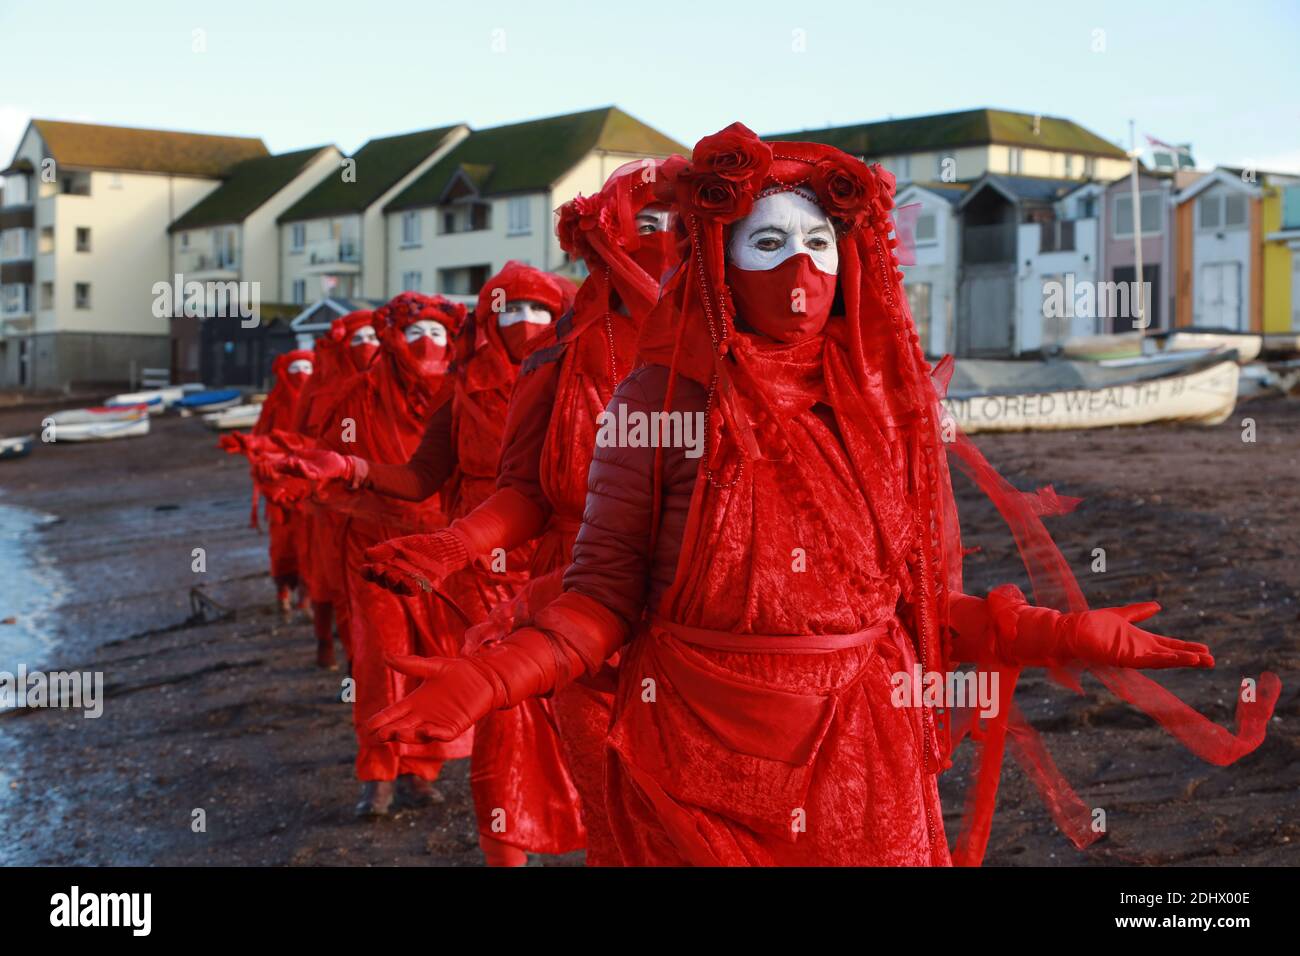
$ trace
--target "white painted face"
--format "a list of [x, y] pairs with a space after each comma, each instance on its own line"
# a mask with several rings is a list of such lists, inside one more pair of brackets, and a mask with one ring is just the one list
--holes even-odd
[[410, 344], [422, 338], [427, 337], [433, 340], [436, 345], [446, 346], [448, 339], [446, 328], [442, 324], [432, 320], [420, 320], [406, 327], [404, 331], [405, 340]]
[[374, 327], [370, 325], [363, 325], [354, 332], [349, 344], [352, 346], [356, 346], [368, 344], [378, 344], [378, 338]]
[[521, 323], [543, 326], [551, 324], [553, 320], [553, 314], [539, 303], [526, 300], [508, 301], [503, 312], [498, 316], [498, 328], [506, 328]]
[[733, 225], [728, 245], [728, 260], [739, 268], [752, 271], [767, 271], [800, 252], [808, 254], [819, 271], [834, 275], [838, 270], [838, 254], [834, 228], [831, 220], [816, 204], [798, 192], [784, 191], [759, 198], [748, 215]]
[[290, 362], [287, 371], [290, 374], [300, 373], [310, 375], [313, 371], [313, 363], [308, 360], [301, 359]]
[[674, 227], [676, 219], [676, 212], [666, 205], [660, 204], [650, 204], [642, 209], [636, 216], [636, 221], [638, 234], [643, 235], [669, 231]]

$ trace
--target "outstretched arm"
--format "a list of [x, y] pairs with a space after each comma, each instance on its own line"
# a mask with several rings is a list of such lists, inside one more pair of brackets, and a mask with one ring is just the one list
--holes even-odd
[[1054, 667], [1080, 663], [1142, 669], [1185, 667], [1213, 667], [1214, 662], [1207, 646], [1150, 632], [1135, 626], [1161, 610], [1156, 602], [1070, 613], [1029, 605], [1019, 587], [1004, 583], [983, 599], [960, 593], [952, 595], [949, 604], [953, 654], [960, 661], [995, 661], [1009, 665]]

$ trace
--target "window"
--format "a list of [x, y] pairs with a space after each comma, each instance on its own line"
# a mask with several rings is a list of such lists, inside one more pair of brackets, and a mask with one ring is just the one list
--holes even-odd
[[10, 261], [31, 259], [32, 252], [32, 233], [30, 229], [8, 229], [0, 233], [0, 260]]
[[1096, 178], [1096, 161], [1095, 157], [1085, 157], [1083, 165], [1084, 179], [1092, 179]]
[[305, 304], [306, 292], [306, 282], [302, 279], [295, 279], [292, 284], [292, 300], [294, 304], [299, 305]]
[[488, 203], [456, 203], [444, 208], [441, 216], [442, 230], [443, 234], [485, 230], [491, 228], [491, 207]]
[[180, 236], [180, 247], [182, 251], [186, 251], [189, 249], [190, 241], [190, 236], [188, 232], [182, 232]]
[[40, 231], [39, 236], [38, 251], [42, 254], [49, 254], [54, 252], [54, 228], [51, 226], [43, 226]]
[[89, 309], [91, 306], [91, 287], [89, 283], [75, 283], [74, 290], [74, 298], [75, 308], [80, 309]]
[[91, 178], [89, 172], [64, 172], [60, 177], [61, 193], [68, 195], [87, 196], [91, 195]]
[[528, 197], [515, 197], [508, 200], [507, 208], [508, 218], [507, 235], [522, 235], [531, 233], [530, 201]]
[[0, 295], [0, 312], [9, 315], [21, 315], [30, 312], [30, 286], [23, 284], [10, 284], [0, 287], [3, 291]]
[[1076, 157], [1070, 154], [1064, 155], [1064, 174], [1065, 178], [1074, 178], [1076, 174]]
[[402, 274], [402, 291], [408, 291], [417, 292], [421, 291], [422, 281], [422, 272], [417, 270], [407, 271]]
[[915, 234], [915, 241], [917, 245], [928, 245], [937, 243], [937, 220], [936, 213], [923, 213], [916, 219]]
[[455, 224], [455, 216], [454, 212], [445, 212], [443, 215], [443, 233], [453, 233], [456, 231]]
[[928, 335], [931, 313], [931, 284], [926, 283], [907, 284], [905, 288], [912, 317], [916, 327], [923, 351], [929, 353], [929, 339]]
[[889, 171], [893, 173], [896, 179], [901, 182], [910, 181], [911, 176], [910, 169], [911, 156], [896, 156], [889, 160], [884, 164]]
[[304, 223], [296, 223], [291, 226], [291, 252], [301, 253], [305, 247], [306, 237], [306, 227]]
[[89, 227], [76, 227], [76, 252], [87, 252], [91, 251], [91, 231]]
[[5, 178], [2, 205], [10, 206], [28, 204], [30, 200], [29, 182], [28, 177], [21, 175], [13, 175]]
[[421, 244], [420, 216], [419, 212], [404, 212], [401, 219], [402, 241], [402, 246], [417, 246]]
[[1247, 206], [1246, 197], [1239, 193], [1226, 194], [1221, 192], [1201, 197], [1196, 204], [1200, 230], [1238, 229], [1244, 227], [1247, 221]]
[[[1076, 205], [1076, 219], [1082, 219], [1096, 218], [1097, 213], [1097, 197], [1094, 195], [1088, 195], [1079, 198]], [[1144, 225], [1147, 221], [1144, 215]]]
[[42, 282], [40, 285], [40, 294], [39, 299], [40, 309], [45, 310], [50, 310], [54, 308], [54, 286], [52, 282]]
[[[1157, 235], [1162, 233], [1162, 197], [1160, 192], [1142, 192], [1141, 197], [1141, 227], [1143, 235]], [[1115, 238], [1132, 237], [1134, 230], [1132, 196], [1130, 192], [1116, 195], [1114, 203], [1114, 221], [1113, 234]]]
[[119, 190], [123, 188], [123, 183], [121, 174], [117, 173], [112, 173], [109, 177], [108, 187], [111, 189]]
[[1008, 172], [1011, 174], [1020, 174], [1023, 169], [1023, 149], [1018, 147], [1009, 148], [1008, 155]]
[[490, 274], [490, 266], [486, 265], [446, 269], [440, 269], [438, 276], [439, 290], [442, 294], [463, 295], [477, 295]]

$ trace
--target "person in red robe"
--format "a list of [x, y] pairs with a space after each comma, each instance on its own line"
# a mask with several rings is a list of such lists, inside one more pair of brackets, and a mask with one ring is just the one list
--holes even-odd
[[[299, 505], [303, 529], [300, 539], [300, 566], [306, 570], [305, 578], [312, 607], [313, 628], [317, 644], [316, 666], [328, 669], [336, 668], [334, 637], [336, 625], [339, 638], [350, 660], [346, 594], [343, 577], [342, 522], [337, 512], [328, 507], [327, 501], [306, 498]], [[365, 372], [380, 350], [372, 310], [360, 310], [335, 319], [328, 332], [315, 342], [316, 363], [313, 376], [305, 388], [299, 404], [295, 430], [316, 444], [329, 424], [329, 410], [354, 377]]]
[[[433, 417], [416, 453], [402, 465], [385, 464], [328, 452], [287, 459], [278, 467], [284, 474], [304, 477], [324, 490], [344, 483], [407, 501], [422, 501], [442, 491], [450, 519], [466, 517], [493, 495], [509, 401], [522, 361], [537, 348], [554, 345], [556, 322], [571, 309], [576, 288], [566, 279], [511, 261], [481, 289], [474, 317], [462, 332], [459, 353], [467, 358], [457, 361], [450, 374], [455, 375], [454, 398]], [[440, 588], [457, 610], [440, 624], [449, 639], [462, 640], [466, 624], [482, 622], [494, 606], [508, 600], [526, 580], [535, 547], [529, 541], [485, 555], [485, 560], [464, 566], [440, 583]], [[480, 825], [480, 840], [487, 859], [495, 864], [511, 854], [492, 834], [499, 808], [507, 801], [499, 792], [517, 776], [507, 769], [521, 743], [511, 727], [503, 731], [491, 714], [475, 731], [471, 767], [471, 784]]]
[[[314, 354], [307, 350], [296, 350], [277, 356], [272, 365], [275, 384], [263, 404], [252, 433], [255, 438], [267, 435], [277, 429], [292, 429], [297, 415], [299, 402], [313, 374]], [[303, 526], [292, 507], [267, 499], [266, 508], [269, 532], [269, 547], [271, 575], [277, 588], [277, 599], [284, 614], [290, 613], [291, 593], [303, 584], [299, 556]]]
[[[1209, 648], [1140, 629], [1157, 604], [1090, 610], [1040, 519], [1069, 505], [1051, 492], [1020, 493], [1004, 483], [945, 415], [940, 399], [946, 368], [929, 369], [909, 314], [892, 233], [893, 177], [827, 145], [762, 141], [738, 123], [702, 141], [668, 171], [690, 252], [644, 329], [640, 348], [646, 364], [618, 386], [610, 417], [629, 428], [595, 449], [584, 516], [561, 594], [521, 629], [454, 660], [394, 660], [396, 670], [426, 679], [414, 693], [372, 718], [365, 730], [379, 740], [447, 740], [495, 709], [556, 692], [595, 672], [621, 647], [616, 700], [607, 738], [607, 810], [622, 862], [632, 865], [940, 865], [981, 861], [1008, 734], [1070, 836], [1083, 845], [1077, 800], [1056, 773], [1011, 699], [1020, 668], [1041, 665], [1068, 682], [1083, 667], [1149, 713], [1205, 758], [1226, 763], [1259, 746], [1281, 686], [1273, 674], [1260, 677], [1257, 698], [1239, 702], [1237, 735], [1211, 724], [1136, 671], [1140, 668], [1212, 667]], [[992, 497], [1013, 530], [1039, 605], [1008, 584], [981, 598], [961, 592], [960, 538], [945, 452]], [[1001, 678], [993, 710], [975, 719], [955, 701], [899, 698], [900, 676], [951, 675], [962, 661]], [[980, 719], [978, 772], [955, 851], [946, 842], [936, 780], [955, 746]], [[701, 423], [703, 442], [685, 441], [687, 416]]]
[[[618, 169], [597, 195], [575, 199], [560, 208], [556, 232], [571, 259], [583, 259], [589, 270], [571, 314], [560, 322], [555, 343], [535, 350], [526, 361], [509, 406], [495, 495], [443, 532], [392, 540], [368, 552], [367, 575], [400, 593], [415, 592], [494, 552], [537, 541], [528, 588], [477, 634], [503, 632], [556, 595], [582, 516], [597, 420], [619, 382], [636, 367], [636, 344], [644, 319], [657, 300], [661, 282], [680, 262], [671, 212], [657, 197], [662, 162], [647, 159]], [[493, 832], [482, 835], [499, 843], [489, 862], [521, 866], [527, 852], [555, 854], [586, 846], [589, 866], [618, 862], [612, 834], [604, 818], [603, 740], [612, 701], [612, 671], [608, 670], [549, 699], [534, 699], [494, 716], [479, 732], [488, 735], [495, 758], [474, 766], [481, 783], [475, 794], [495, 794], [480, 810], [480, 828], [495, 821]]]
[[[381, 349], [364, 373], [358, 374], [327, 409], [318, 442], [326, 450], [379, 464], [400, 465], [411, 459], [430, 423], [452, 399], [452, 379], [446, 374], [453, 357], [452, 344], [466, 318], [465, 307], [441, 297], [407, 292], [396, 297], [373, 314]], [[384, 656], [412, 651], [453, 655], [460, 648], [445, 634], [446, 604], [431, 594], [400, 596], [362, 580], [359, 571], [365, 549], [393, 536], [443, 527], [447, 520], [439, 497], [412, 503], [369, 491], [358, 482], [347, 494], [327, 494], [326, 502], [343, 516], [343, 557], [354, 688], [353, 716], [356, 727], [408, 691], [410, 680], [387, 670]], [[469, 756], [473, 733], [469, 730], [452, 742], [383, 743], [359, 736], [356, 772], [364, 787], [355, 812], [365, 818], [388, 816], [396, 804], [420, 808], [439, 801], [441, 796], [433, 786], [446, 760]]]

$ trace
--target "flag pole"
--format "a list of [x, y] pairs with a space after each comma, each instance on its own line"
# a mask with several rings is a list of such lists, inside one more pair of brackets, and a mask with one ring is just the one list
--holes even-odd
[[1131, 172], [1132, 220], [1136, 277], [1134, 303], [1135, 301], [1135, 327], [1143, 332], [1144, 336], [1149, 323], [1146, 318], [1144, 296], [1144, 273], [1142, 249], [1142, 231], [1138, 163], [1139, 151], [1136, 144], [1135, 123], [1131, 118], [1130, 122], [1131, 158]]

